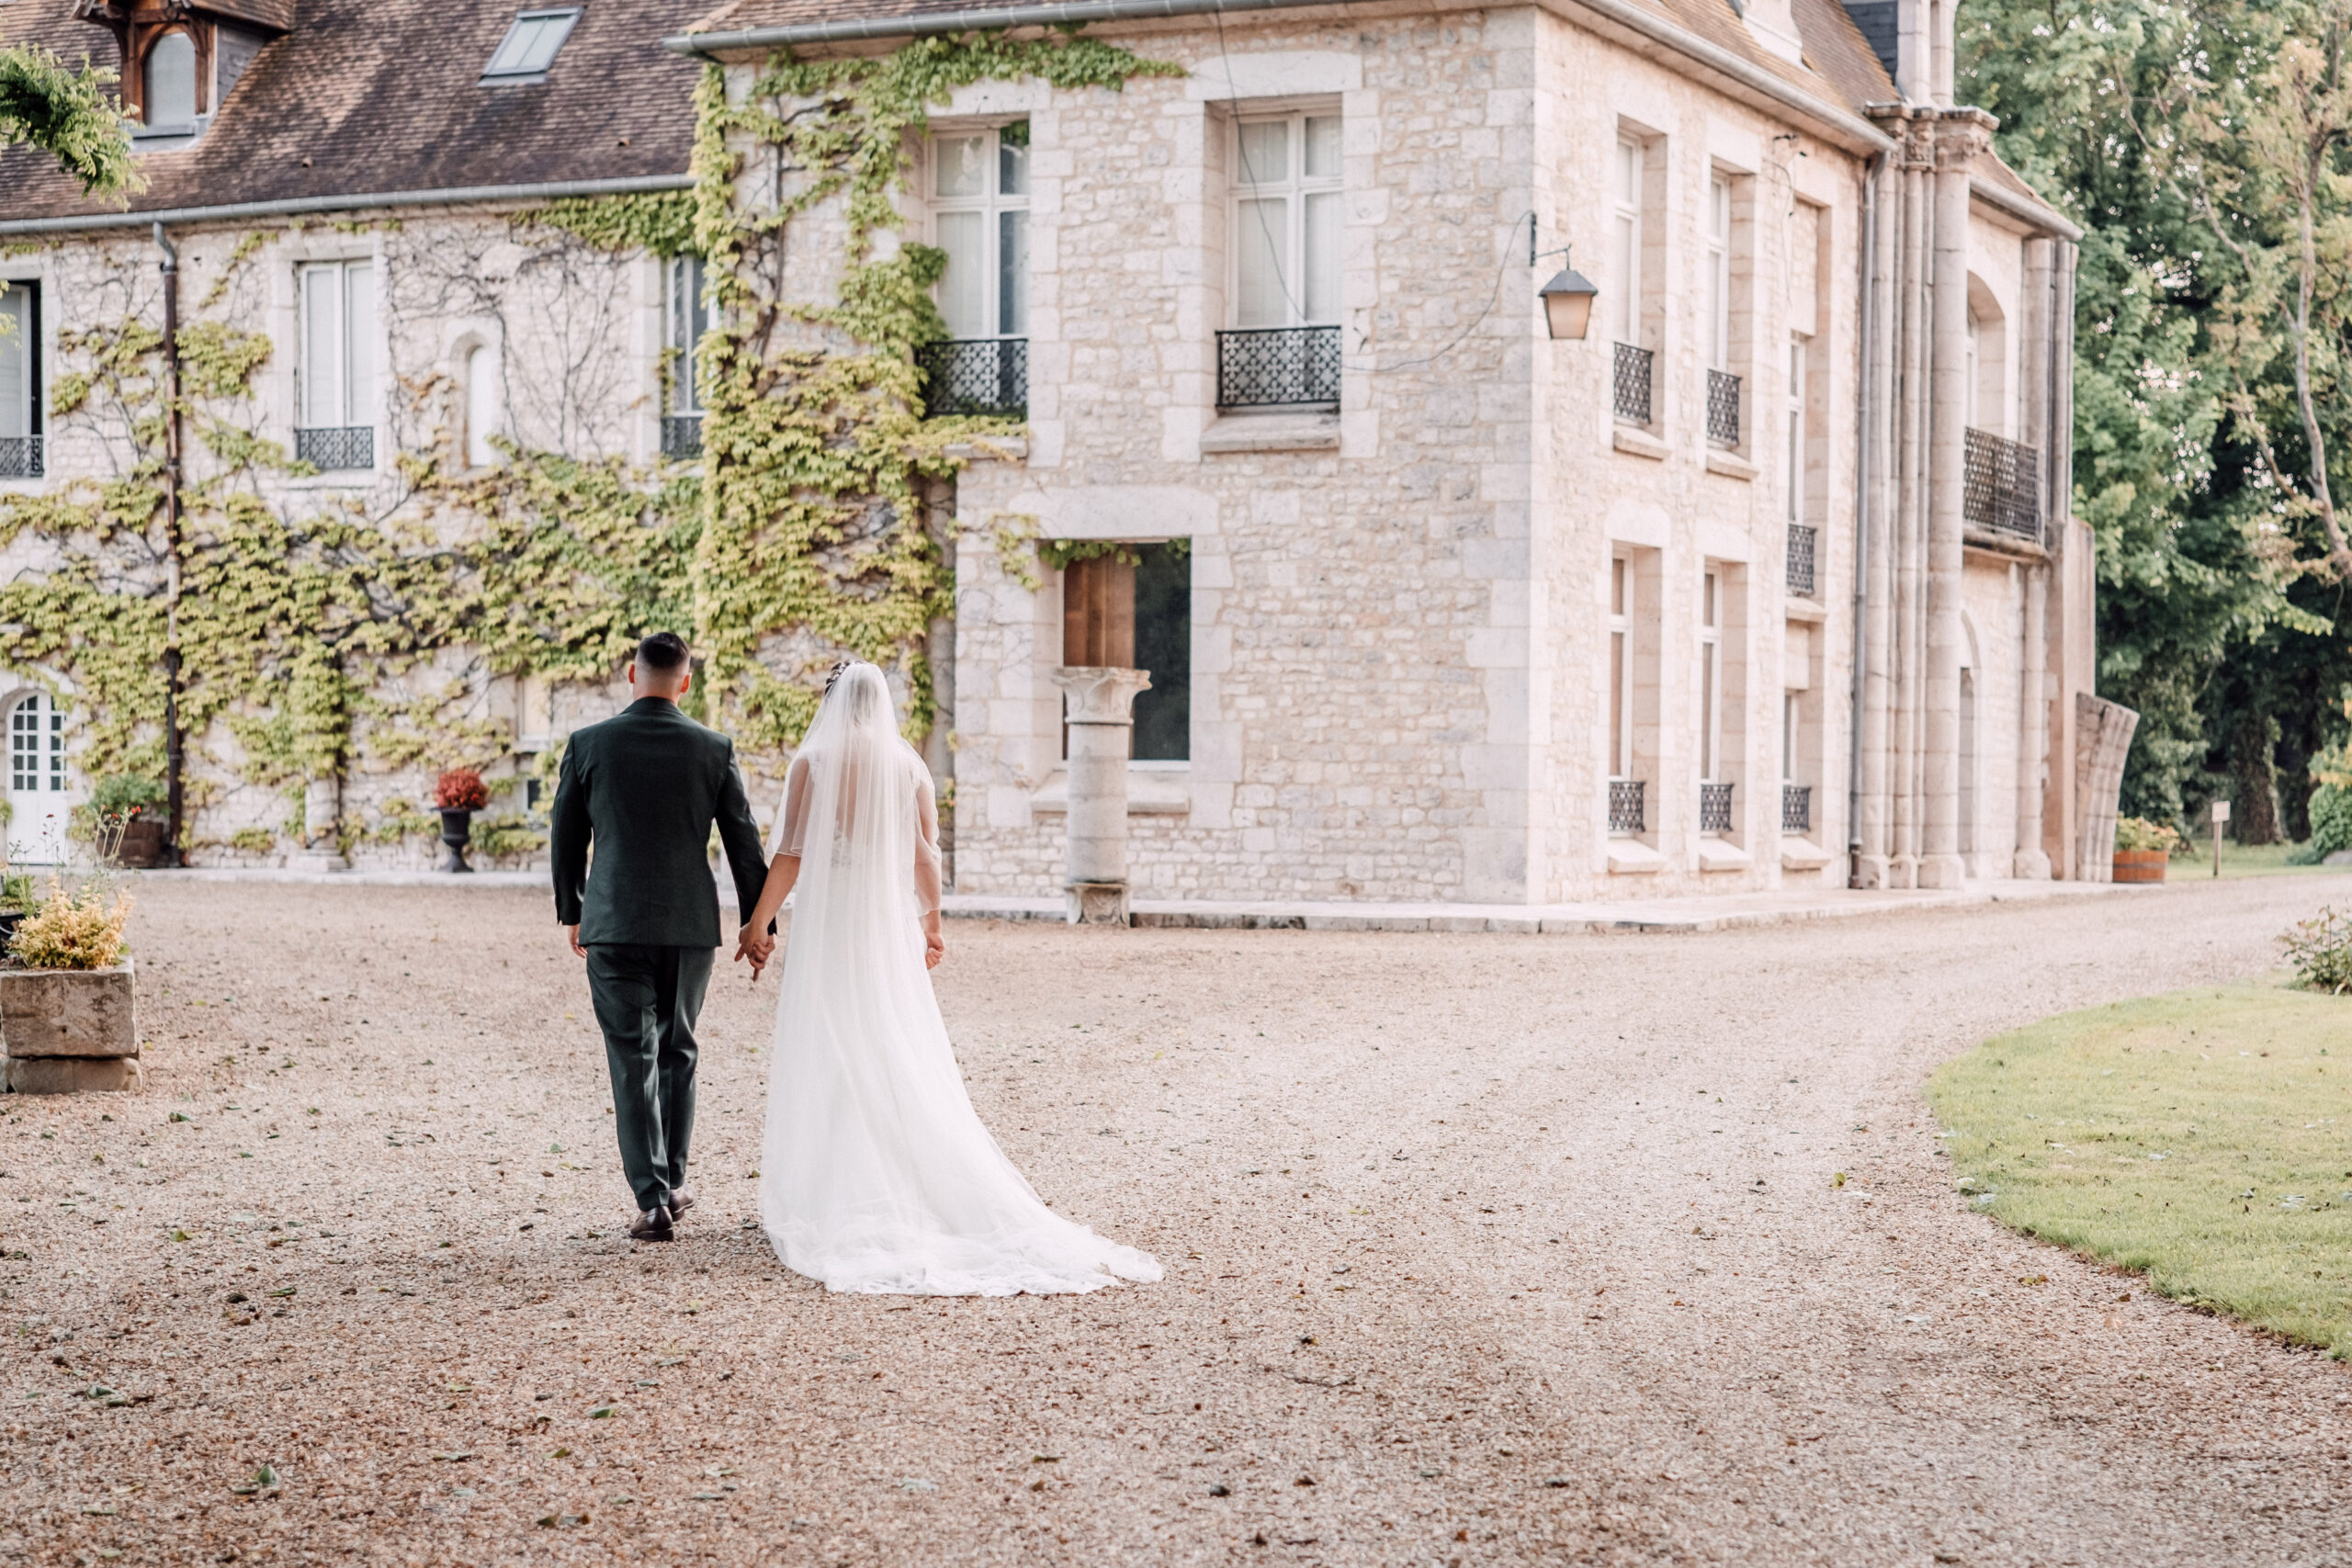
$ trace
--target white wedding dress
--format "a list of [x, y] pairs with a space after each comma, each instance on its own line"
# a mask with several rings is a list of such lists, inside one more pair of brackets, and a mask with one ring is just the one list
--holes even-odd
[[800, 857], [784, 960], [761, 1173], [761, 1209], [765, 1231], [786, 1266], [838, 1292], [952, 1295], [1075, 1292], [1162, 1278], [1157, 1260], [1051, 1213], [998, 1146], [972, 1108], [924, 966], [921, 917], [938, 908], [941, 876], [933, 790], [926, 765], [900, 737], [881, 671], [862, 662], [845, 670], [828, 694], [787, 774], [786, 797], [771, 853]]

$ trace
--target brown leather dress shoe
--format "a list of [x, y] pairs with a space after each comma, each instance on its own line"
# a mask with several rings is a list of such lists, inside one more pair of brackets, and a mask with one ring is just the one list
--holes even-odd
[[673, 1221], [683, 1219], [684, 1213], [695, 1205], [697, 1201], [689, 1190], [673, 1190], [670, 1194], [667, 1206], [671, 1212]]
[[673, 1239], [674, 1235], [672, 1213], [667, 1206], [657, 1205], [654, 1209], [643, 1213], [629, 1225], [628, 1233], [632, 1239], [642, 1241], [664, 1241]]

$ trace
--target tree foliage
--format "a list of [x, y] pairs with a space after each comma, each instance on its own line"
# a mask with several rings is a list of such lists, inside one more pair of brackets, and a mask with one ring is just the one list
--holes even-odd
[[[1998, 151], [2085, 227], [2076, 276], [2075, 508], [2098, 543], [2099, 690], [2143, 714], [2124, 785], [2124, 810], [2176, 823], [2206, 796], [2235, 794], [2244, 834], [2268, 818], [2272, 744], [2281, 739], [2291, 761], [2316, 750], [2335, 717], [2332, 696], [2352, 674], [2340, 583], [2345, 562], [2324, 476], [2347, 419], [2342, 378], [2346, 148], [2325, 127], [2336, 111], [2315, 100], [2351, 0], [1973, 0], [1962, 17], [1962, 95], [2001, 117]], [[2312, 266], [2303, 264], [2306, 213]]]
[[70, 68], [53, 52], [37, 46], [0, 46], [0, 149], [25, 142], [54, 155], [62, 170], [80, 183], [85, 194], [118, 196], [143, 186], [133, 165], [128, 130], [108, 87], [117, 78], [113, 70], [85, 63], [80, 72]]

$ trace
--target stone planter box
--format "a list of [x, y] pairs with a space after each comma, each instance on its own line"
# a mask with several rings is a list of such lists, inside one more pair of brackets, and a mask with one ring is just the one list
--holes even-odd
[[2116, 883], [2161, 883], [2165, 881], [2169, 857], [2168, 852], [2160, 851], [2117, 851], [2114, 854], [2112, 878]]
[[97, 971], [0, 970], [0, 1045], [6, 1051], [5, 1089], [14, 1093], [121, 1092], [143, 1089], [140, 1039], [136, 1021], [134, 968], [129, 960], [114, 967]]

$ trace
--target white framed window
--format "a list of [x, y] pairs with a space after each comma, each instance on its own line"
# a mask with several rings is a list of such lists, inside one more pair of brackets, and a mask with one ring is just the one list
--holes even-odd
[[932, 144], [932, 222], [934, 244], [946, 254], [946, 265], [938, 286], [937, 301], [952, 339], [1025, 337], [1028, 269], [1029, 123], [1021, 121], [980, 131], [934, 136]]
[[1642, 290], [1642, 214], [1641, 193], [1643, 150], [1639, 141], [1624, 135], [1615, 144], [1612, 165], [1611, 258], [1615, 297], [1608, 302], [1613, 342], [1638, 347]]
[[298, 368], [300, 426], [315, 430], [372, 426], [375, 417], [376, 311], [373, 267], [367, 260], [305, 265], [300, 270], [301, 356]]
[[1719, 173], [1710, 175], [1706, 229], [1706, 311], [1707, 368], [1726, 373], [1731, 370], [1731, 260], [1732, 186], [1730, 177]]
[[45, 694], [37, 693], [21, 699], [12, 710], [10, 723], [10, 786], [12, 794], [29, 792], [62, 793], [67, 785], [62, 712]]
[[467, 466], [477, 468], [494, 466], [501, 457], [492, 440], [502, 428], [499, 355], [489, 345], [478, 344], [468, 350], [464, 363], [465, 423], [464, 457]]
[[581, 14], [581, 7], [526, 9], [517, 15], [484, 68], [481, 82], [532, 80], [544, 76]]
[[40, 326], [37, 288], [28, 283], [0, 283], [0, 479], [38, 478], [43, 471], [40, 440], [41, 388], [40, 383]]
[[1710, 570], [1702, 575], [1700, 638], [1699, 746], [1700, 777], [1703, 783], [1720, 782], [1722, 728], [1722, 586], [1719, 573]]
[[1632, 563], [1621, 556], [1611, 558], [1610, 606], [1608, 620], [1609, 646], [1609, 703], [1608, 773], [1611, 781], [1631, 778], [1633, 766], [1634, 659], [1632, 616], [1634, 584]]
[[1232, 324], [1244, 329], [1336, 324], [1340, 318], [1343, 176], [1341, 119], [1335, 112], [1245, 118], [1235, 122], [1231, 227], [1233, 264]]
[[1806, 375], [1807, 369], [1805, 344], [1802, 339], [1792, 339], [1789, 346], [1787, 401], [1789, 425], [1786, 517], [1791, 524], [1802, 524], [1805, 517]]
[[700, 256], [681, 255], [665, 262], [664, 344], [669, 363], [670, 389], [668, 412], [673, 415], [699, 415], [704, 410], [699, 399], [695, 356], [701, 340], [708, 329], [708, 315], [705, 289], [705, 265]]

